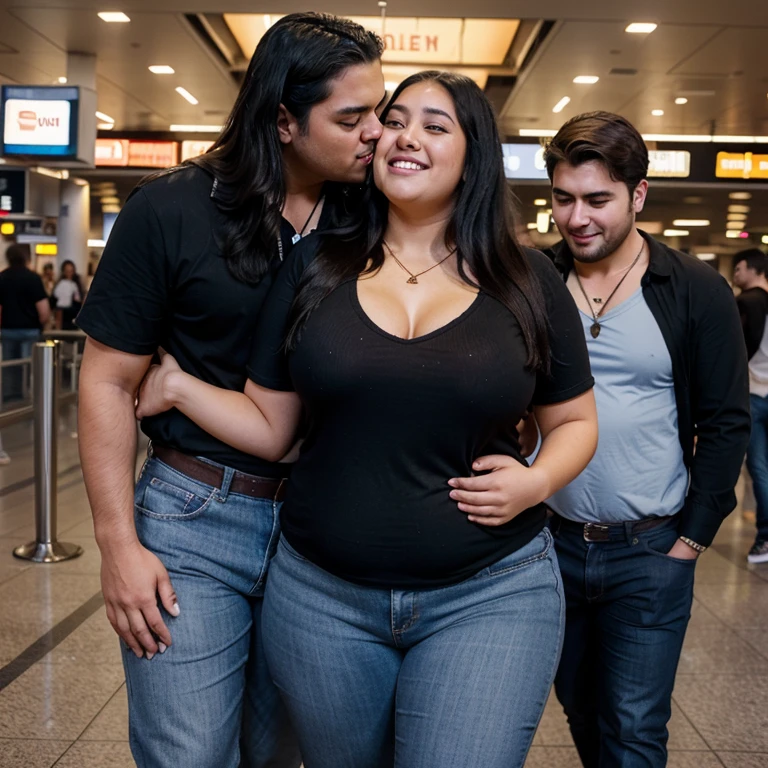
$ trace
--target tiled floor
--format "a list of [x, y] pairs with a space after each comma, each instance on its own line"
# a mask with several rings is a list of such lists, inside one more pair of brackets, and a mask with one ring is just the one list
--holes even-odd
[[[768, 565], [748, 568], [744, 558], [754, 532], [751, 526], [738, 510], [727, 520], [711, 550], [703, 556], [697, 567], [696, 601], [676, 683], [670, 741], [670, 768], [768, 768]], [[134, 765], [127, 744], [127, 708], [124, 681], [117, 642], [100, 607], [67, 637], [0, 692], [0, 768], [126, 768]], [[99, 560], [78, 464], [76, 446], [66, 423], [61, 426], [59, 460], [59, 539], [82, 544], [86, 554], [74, 561], [48, 566], [32, 565], [11, 557], [13, 547], [34, 537], [31, 437], [31, 425], [18, 425], [3, 432], [4, 445], [13, 457], [13, 464], [0, 468], [0, 488], [16, 488], [0, 495], [0, 669], [12, 662], [56, 625], [99, 594]], [[578, 768], [579, 763], [557, 702], [550, 701], [525, 768]]]

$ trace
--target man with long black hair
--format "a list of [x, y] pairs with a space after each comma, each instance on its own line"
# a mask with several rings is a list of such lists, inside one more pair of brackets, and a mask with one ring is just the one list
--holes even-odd
[[185, 371], [218, 386], [241, 392], [246, 380], [246, 359], [255, 322], [273, 276], [292, 245], [314, 228], [330, 228], [349, 214], [357, 196], [346, 186], [364, 181], [381, 128], [375, 110], [384, 97], [380, 39], [353, 22], [319, 14], [291, 14], [274, 23], [259, 43], [224, 131], [208, 153], [192, 163], [159, 175], [135, 189], [117, 220], [78, 323], [88, 335], [81, 374], [80, 435], [82, 465], [102, 559], [102, 586], [109, 620], [122, 639], [129, 703], [131, 748], [141, 768], [233, 768], [240, 766], [292, 768], [300, 764], [298, 751], [265, 666], [261, 646], [261, 606], [267, 568], [279, 535], [278, 514], [288, 465], [256, 458], [224, 445], [176, 410], [141, 421], [152, 445], [135, 496], [133, 488], [136, 445], [133, 410], [137, 389], [158, 346], [172, 353]]
[[597, 453], [581, 475], [547, 501], [554, 514], [551, 522], [566, 595], [566, 626], [563, 653], [554, 685], [585, 768], [663, 768], [667, 762], [666, 749], [673, 683], [691, 610], [696, 559], [712, 542], [722, 521], [736, 506], [734, 490], [748, 440], [750, 424], [746, 358], [736, 305], [730, 287], [716, 271], [693, 257], [674, 250], [637, 229], [636, 217], [643, 209], [647, 192], [648, 151], [639, 132], [622, 116], [599, 111], [569, 120], [547, 146], [544, 157], [552, 185], [553, 216], [564, 242], [554, 249], [554, 261], [579, 308], [594, 378], [600, 432]]

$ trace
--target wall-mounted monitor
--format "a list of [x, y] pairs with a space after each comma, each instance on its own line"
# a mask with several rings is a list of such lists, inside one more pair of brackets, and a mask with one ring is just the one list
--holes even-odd
[[73, 160], [77, 158], [79, 105], [80, 96], [78, 87], [36, 86], [13, 86], [3, 85], [0, 103], [0, 111], [2, 122], [2, 145], [0, 152], [3, 156], [51, 160]]

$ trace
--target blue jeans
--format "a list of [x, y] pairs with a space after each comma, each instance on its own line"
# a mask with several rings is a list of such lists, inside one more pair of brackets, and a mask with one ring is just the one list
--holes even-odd
[[666, 746], [674, 680], [692, 604], [695, 561], [671, 558], [665, 554], [677, 540], [676, 518], [649, 531], [631, 534], [628, 529], [608, 542], [585, 542], [583, 533], [554, 519], [552, 523], [567, 601], [565, 642], [554, 688], [568, 718], [571, 732], [585, 768], [663, 768], [667, 763]]
[[[2, 337], [2, 360], [22, 359], [31, 357], [33, 343], [41, 339], [41, 332], [37, 329], [3, 329], [1, 333]], [[14, 366], [2, 369], [2, 384], [3, 400], [17, 399], [22, 397], [23, 366]]]
[[768, 540], [768, 398], [750, 394], [750, 403], [752, 418], [752, 429], [746, 459], [747, 467], [753, 482], [753, 487], [756, 504], [757, 539]]
[[339, 579], [300, 556], [282, 539], [272, 564], [263, 613], [265, 649], [269, 666], [296, 728], [306, 768], [519, 768], [523, 765], [550, 690], [561, 649], [564, 605], [560, 576], [550, 534], [546, 529], [520, 550], [458, 584], [430, 590], [406, 591], [363, 587]]
[[266, 667], [261, 638], [261, 613], [267, 568], [279, 537], [278, 502], [227, 492], [234, 472], [227, 467], [221, 491], [190, 478], [154, 458], [146, 460], [135, 491], [135, 523], [141, 543], [157, 555], [167, 569], [178, 597], [180, 615], [177, 619], [161, 611], [174, 641], [165, 653], [141, 660], [123, 645], [129, 705], [129, 732], [132, 752], [139, 768], [295, 768], [302, 762], [287, 716]]

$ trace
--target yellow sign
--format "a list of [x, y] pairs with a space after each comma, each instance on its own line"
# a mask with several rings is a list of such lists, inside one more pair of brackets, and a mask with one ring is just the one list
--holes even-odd
[[35, 254], [38, 255], [49, 256], [53, 256], [57, 255], [57, 245], [54, 243], [39, 243], [35, 245]]
[[12, 222], [3, 222], [0, 226], [0, 234], [5, 235], [13, 235], [15, 232], [15, 224]]
[[768, 179], [768, 155], [763, 154], [718, 152], [716, 163], [716, 177], [720, 178], [759, 179]]

